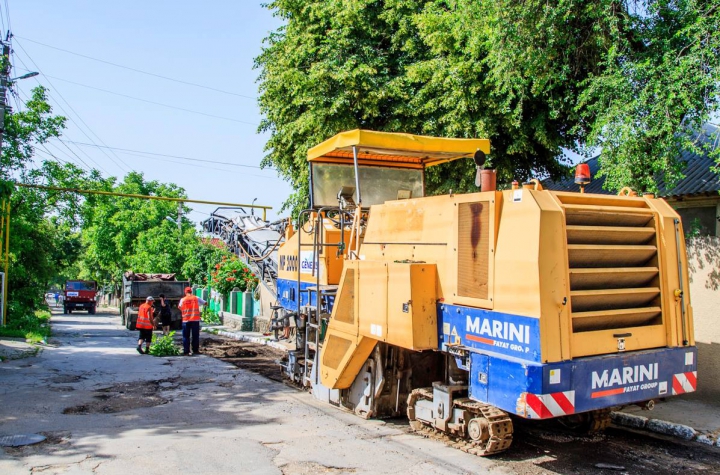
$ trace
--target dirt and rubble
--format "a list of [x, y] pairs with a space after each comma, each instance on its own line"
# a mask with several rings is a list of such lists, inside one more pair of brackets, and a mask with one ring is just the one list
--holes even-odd
[[216, 358], [265, 377], [275, 381], [283, 381], [280, 369], [279, 363], [285, 356], [284, 352], [268, 346], [249, 342], [245, 342], [219, 336], [202, 336], [200, 342], [200, 348], [201, 354]]
[[[496, 465], [510, 469], [513, 474], [536, 475], [552, 473], [578, 473], [594, 475], [627, 474], [650, 475], [673, 475], [679, 473], [695, 474], [716, 473], [720, 470], [720, 450], [667, 438], [651, 436], [645, 433], [637, 433], [613, 426], [600, 434], [580, 435], [562, 426], [555, 421], [528, 421], [513, 417], [515, 429], [513, 444], [509, 450], [490, 458]], [[279, 381], [283, 379], [277, 363], [286, 355], [282, 351], [260, 344], [211, 335], [201, 337], [201, 352], [273, 380]], [[290, 463], [284, 473], [313, 473], [313, 467]], [[408, 434], [413, 434], [406, 419], [398, 418], [387, 423], [402, 430]]]
[[316, 401], [311, 394], [275, 382], [281, 379], [278, 362], [285, 354], [272, 347], [201, 333], [201, 356], [157, 358], [135, 353], [136, 333], [121, 328], [117, 315], [100, 312], [94, 316], [58, 316], [52, 325], [59, 344], [25, 360], [13, 360], [0, 363], [0, 396], [4, 405], [0, 415], [0, 434], [40, 433], [48, 438], [43, 442], [23, 447], [0, 449], [0, 473], [187, 473], [254, 473], [292, 475], [315, 473], [360, 473], [458, 475], [472, 473], [503, 475], [638, 474], [642, 475], [707, 474], [720, 472], [720, 449], [611, 428], [603, 434], [590, 437], [579, 436], [555, 424], [514, 419], [515, 437], [510, 450], [492, 457], [476, 457], [411, 433], [407, 419], [366, 420]]

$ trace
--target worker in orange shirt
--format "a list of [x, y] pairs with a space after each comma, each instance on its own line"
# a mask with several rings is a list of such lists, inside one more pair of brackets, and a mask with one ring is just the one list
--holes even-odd
[[185, 296], [180, 301], [178, 306], [182, 313], [183, 356], [190, 356], [191, 340], [192, 336], [192, 356], [199, 354], [199, 338], [200, 322], [201, 318], [200, 313], [200, 306], [206, 304], [205, 301], [192, 294], [192, 289], [188, 286], [185, 290]]
[[[154, 315], [154, 308], [153, 304], [154, 300], [153, 296], [148, 296], [145, 303], [140, 305], [136, 325], [136, 327], [139, 331], [139, 336], [137, 348], [138, 353], [143, 354], [148, 354], [152, 340], [154, 325], [153, 321]], [[143, 353], [142, 346], [143, 340], [145, 343], [145, 350]]]

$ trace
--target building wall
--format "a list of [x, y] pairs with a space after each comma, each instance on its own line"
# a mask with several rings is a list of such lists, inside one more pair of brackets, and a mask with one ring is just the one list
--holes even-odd
[[677, 211], [681, 218], [684, 230], [686, 234], [691, 233], [704, 236], [720, 236], [720, 195], [716, 194], [706, 196], [690, 196], [679, 198], [668, 198], [667, 202]]
[[720, 238], [707, 236], [687, 240], [688, 254], [688, 265], [691, 279], [690, 290], [690, 296], [694, 314], [695, 337], [698, 348], [698, 388], [697, 392], [687, 397], [710, 403], [717, 403], [720, 399]]
[[676, 209], [681, 218], [685, 232], [688, 233], [708, 236], [716, 236], [716, 206], [711, 207], [685, 208]]

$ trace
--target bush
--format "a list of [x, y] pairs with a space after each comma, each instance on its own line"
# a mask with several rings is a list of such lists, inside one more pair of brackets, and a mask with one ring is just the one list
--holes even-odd
[[218, 313], [212, 310], [206, 305], [203, 309], [201, 316], [202, 321], [209, 325], [220, 325], [221, 321], [220, 317]]
[[152, 343], [150, 349], [149, 354], [160, 357], [169, 356], [177, 356], [181, 354], [181, 350], [174, 342], [174, 336], [176, 332], [172, 331], [166, 336], [160, 336], [156, 334], [153, 335]]
[[43, 310], [38, 310], [33, 313], [27, 313], [19, 317], [15, 314], [13, 318], [8, 320], [6, 327], [0, 327], [0, 336], [19, 338], [24, 338], [31, 343], [36, 343], [47, 340], [52, 332], [49, 324], [50, 316], [50, 312]]
[[229, 258], [223, 255], [222, 262], [215, 264], [215, 269], [211, 274], [211, 287], [224, 295], [227, 295], [236, 288], [240, 291], [252, 290], [258, 285], [258, 280], [254, 273], [243, 263], [233, 255]]

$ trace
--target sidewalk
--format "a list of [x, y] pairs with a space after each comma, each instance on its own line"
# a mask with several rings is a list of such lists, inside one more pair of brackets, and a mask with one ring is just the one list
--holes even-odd
[[637, 406], [629, 406], [618, 412], [613, 413], [613, 423], [617, 425], [637, 429], [644, 430], [713, 446], [720, 447], [720, 403], [713, 405], [678, 396], [670, 398], [663, 402], [658, 402], [652, 411], [643, 410]]
[[[628, 406], [612, 414], [612, 420], [615, 425], [679, 438], [688, 441], [694, 441], [707, 445], [720, 447], [720, 401], [715, 405], [687, 399], [682, 396], [676, 396], [657, 403], [652, 411], [644, 410], [637, 406]], [[204, 327], [203, 331], [243, 341], [266, 345], [284, 351], [294, 349], [294, 345], [285, 341], [276, 341], [271, 337], [255, 332], [232, 331], [222, 326]]]
[[18, 338], [0, 337], [0, 361], [6, 361], [24, 358], [37, 355], [41, 348], [40, 346], [28, 344], [23, 338]]

